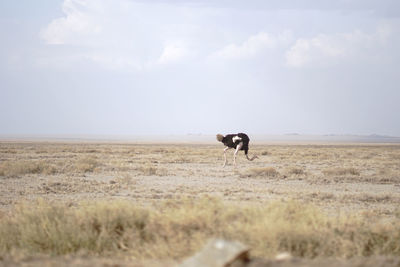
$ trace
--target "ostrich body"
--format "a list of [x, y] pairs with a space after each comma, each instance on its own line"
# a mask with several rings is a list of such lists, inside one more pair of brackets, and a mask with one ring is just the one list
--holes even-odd
[[239, 150], [244, 150], [246, 157], [249, 161], [251, 161], [259, 157], [256, 156], [256, 155], [251, 158], [248, 157], [249, 143], [250, 140], [248, 136], [244, 133], [239, 133], [237, 134], [229, 134], [224, 136], [220, 134], [217, 134], [217, 140], [223, 143], [226, 147], [224, 150], [224, 160], [223, 167], [225, 167], [227, 160], [226, 155], [226, 151], [231, 148], [235, 149], [233, 160], [234, 164], [235, 167], [236, 165], [236, 156]]

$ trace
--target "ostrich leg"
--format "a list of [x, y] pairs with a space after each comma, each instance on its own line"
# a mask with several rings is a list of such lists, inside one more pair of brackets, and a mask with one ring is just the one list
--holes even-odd
[[236, 158], [238, 151], [242, 148], [243, 144], [243, 142], [242, 142], [238, 144], [234, 153], [233, 161], [234, 163], [235, 168], [236, 166]]
[[222, 167], [225, 167], [227, 161], [226, 152], [226, 151], [231, 148], [227, 147], [224, 149], [224, 162]]

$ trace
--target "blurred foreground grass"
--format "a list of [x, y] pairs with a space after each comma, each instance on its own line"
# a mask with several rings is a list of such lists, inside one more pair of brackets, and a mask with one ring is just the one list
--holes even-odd
[[126, 201], [100, 202], [83, 202], [75, 206], [55, 202], [51, 203], [41, 200], [31, 203], [21, 203], [11, 213], [0, 213], [0, 257], [15, 254], [32, 255], [37, 253], [52, 255], [80, 254], [102, 256], [127, 256], [139, 259], [180, 259], [194, 253], [211, 237], [219, 237], [240, 241], [250, 247], [252, 256], [269, 258], [284, 250], [295, 256], [307, 258], [369, 256], [381, 255], [400, 256], [400, 220], [399, 216], [391, 220], [376, 220], [372, 222], [364, 214], [356, 214], [352, 216], [328, 215], [313, 206], [292, 201], [286, 202], [277, 201], [257, 206], [246, 204], [227, 204], [218, 199], [205, 197], [195, 200], [173, 200], [142, 206]]

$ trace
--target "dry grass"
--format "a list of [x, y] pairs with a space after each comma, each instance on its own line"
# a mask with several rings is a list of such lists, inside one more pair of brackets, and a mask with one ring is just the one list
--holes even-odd
[[71, 163], [56, 162], [48, 160], [27, 160], [7, 161], [0, 163], [0, 176], [9, 177], [16, 177], [25, 175], [30, 174], [36, 174], [53, 175], [59, 173], [80, 173], [93, 172], [100, 164], [96, 157], [90, 156], [92, 157], [82, 157]]
[[46, 174], [48, 175], [56, 173], [57, 171], [55, 166], [45, 161], [30, 161], [24, 160], [22, 161], [8, 161], [0, 163], [0, 176], [11, 177], [17, 177], [22, 175], [31, 174]]
[[342, 168], [336, 167], [338, 168], [331, 168], [325, 169], [322, 171], [324, 175], [331, 176], [337, 175], [340, 176], [349, 175], [360, 176], [360, 171], [352, 167], [348, 168]]
[[240, 173], [240, 177], [244, 178], [247, 177], [278, 177], [279, 175], [279, 173], [275, 168], [271, 167], [258, 167], [256, 168], [250, 168], [248, 169], [244, 172]]
[[322, 257], [342, 257], [384, 255], [400, 256], [400, 217], [391, 222], [381, 221], [371, 223], [359, 214], [344, 217], [336, 216], [326, 216], [317, 208], [296, 202], [273, 202], [263, 206], [258, 206], [225, 204], [219, 200], [211, 198], [203, 198], [196, 200], [168, 201], [144, 208], [126, 201], [83, 203], [76, 207], [69, 207], [63, 204], [40, 201], [34, 204], [20, 204], [13, 214], [2, 216], [0, 223], [0, 255], [4, 255], [12, 251], [27, 254], [41, 253], [55, 255], [73, 254], [84, 250], [88, 254], [105, 256], [119, 254], [130, 255], [135, 258], [171, 258], [178, 259], [192, 254], [209, 238], [215, 236], [238, 240], [250, 246], [254, 256], [270, 257], [281, 251], [287, 251], [296, 256], [309, 258]]
[[[399, 256], [400, 194], [398, 190], [400, 182], [400, 145], [251, 145], [250, 153], [260, 155], [259, 159], [250, 162], [245, 159], [242, 152], [238, 155], [236, 169], [232, 165], [232, 149], [228, 155], [228, 166], [221, 168], [223, 160], [223, 146], [215, 141], [216, 145], [68, 143], [0, 143], [0, 260], [11, 255], [68, 255], [115, 256], [139, 258], [180, 259], [194, 252], [210, 237], [220, 237], [239, 240], [251, 247], [253, 256], [269, 257], [280, 251], [288, 251], [299, 257], [341, 257], [383, 255]], [[206, 197], [211, 195], [222, 198], [217, 200]], [[36, 202], [37, 197], [46, 199]], [[194, 200], [179, 200], [186, 197]]]
[[[75, 165], [75, 170], [77, 170], [79, 172], [93, 172], [98, 165], [99, 167], [99, 163], [96, 157], [90, 156], [88, 157], [84, 157], [77, 160], [74, 165]], [[91, 153], [90, 151], [89, 153]]]
[[286, 168], [285, 173], [290, 176], [290, 175], [294, 175], [298, 176], [306, 174], [303, 168], [301, 167], [288, 167], [290, 168]]
[[156, 175], [159, 176], [164, 176], [168, 175], [168, 173], [167, 169], [163, 168], [160, 168], [154, 165], [148, 163], [146, 164], [145, 164], [136, 168], [136, 171], [138, 171], [139, 175], [150, 176]]
[[[121, 144], [104, 144], [20, 143], [1, 143], [0, 148], [0, 176], [22, 176], [28, 174], [44, 174], [48, 175], [61, 173], [66, 174], [115, 171], [137, 171], [136, 175], [146, 175], [152, 170], [146, 171], [144, 166], [149, 164], [160, 170], [167, 170], [169, 174], [174, 173], [174, 168], [198, 163], [215, 165], [222, 164], [222, 145], [143, 145]], [[254, 170], [245, 172], [256, 177], [258, 174], [271, 177], [268, 173], [261, 174], [261, 169], [271, 165], [278, 173], [283, 174], [290, 179], [304, 178], [309, 179], [338, 176], [344, 176], [347, 181], [388, 182], [400, 182], [400, 167], [397, 160], [400, 156], [400, 146], [374, 146], [310, 145], [306, 146], [252, 145], [251, 150], [255, 154], [261, 155], [261, 158], [250, 163], [244, 163], [240, 155], [238, 159], [240, 168], [245, 165]], [[232, 161], [231, 155], [228, 154], [228, 161]]]

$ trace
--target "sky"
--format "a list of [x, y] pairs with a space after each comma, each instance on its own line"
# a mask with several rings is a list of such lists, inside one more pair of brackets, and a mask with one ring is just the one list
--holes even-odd
[[163, 0], [37, 0], [0, 0], [0, 135], [113, 135], [249, 133], [258, 134], [376, 134], [400, 136], [400, 2], [396, 0], [296, 0], [245, 1], [233, 0]]

